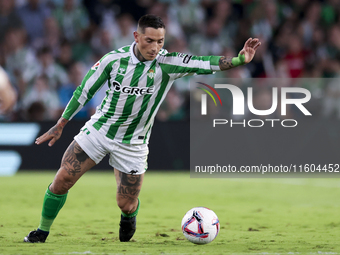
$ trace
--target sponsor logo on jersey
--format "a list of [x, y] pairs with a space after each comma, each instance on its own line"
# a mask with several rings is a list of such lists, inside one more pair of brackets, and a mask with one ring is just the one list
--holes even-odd
[[141, 87], [120, 86], [122, 85], [118, 83], [119, 82], [114, 81], [112, 85], [113, 85], [113, 90], [116, 92], [120, 92], [124, 94], [133, 95], [138, 95], [153, 94], [154, 92], [154, 86], [148, 87], [139, 88]]
[[100, 61], [98, 61], [98, 62], [94, 64], [91, 68], [91, 70], [97, 70], [100, 64]]
[[153, 69], [150, 69], [147, 74], [147, 76], [151, 79], [153, 79], [155, 77], [155, 73]]

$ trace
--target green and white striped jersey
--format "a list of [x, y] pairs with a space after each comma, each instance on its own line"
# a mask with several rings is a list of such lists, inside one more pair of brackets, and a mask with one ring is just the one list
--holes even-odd
[[123, 47], [107, 54], [91, 68], [83, 80], [81, 85], [76, 89], [62, 116], [64, 118], [70, 120], [94, 95], [108, 80], [109, 89], [106, 92], [106, 96], [97, 108], [96, 112], [86, 124], [90, 124], [102, 134], [121, 143], [134, 144], [139, 144], [148, 143], [155, 116], [161, 104], [175, 79], [188, 75], [203, 74], [211, 74], [215, 71], [221, 70], [218, 65], [220, 57], [216, 56], [192, 56], [181, 53], [169, 53], [163, 48], [153, 61], [140, 62], [133, 53], [134, 43], [132, 45]]

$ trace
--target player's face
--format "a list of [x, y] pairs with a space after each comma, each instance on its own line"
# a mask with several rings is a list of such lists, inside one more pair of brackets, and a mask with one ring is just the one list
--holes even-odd
[[[135, 42], [136, 40], [137, 46], [137, 47], [140, 53], [145, 60], [150, 61], [154, 60], [164, 44], [165, 29], [164, 28], [160, 28], [156, 29], [155, 28], [147, 27], [144, 33], [139, 32], [141, 31], [134, 32]], [[141, 57], [136, 56], [139, 58]]]

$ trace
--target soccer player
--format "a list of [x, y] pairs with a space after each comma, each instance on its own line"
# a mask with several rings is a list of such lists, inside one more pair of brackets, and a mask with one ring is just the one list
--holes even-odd
[[147, 167], [148, 143], [155, 116], [161, 104], [175, 79], [188, 75], [201, 74], [211, 74], [216, 71], [225, 70], [248, 63], [253, 59], [256, 50], [261, 44], [258, 39], [249, 38], [237, 57], [231, 58], [216, 56], [191, 56], [181, 53], [169, 53], [163, 48], [165, 32], [165, 26], [160, 17], [153, 15], [144, 15], [138, 22], [138, 27], [134, 34], [135, 41], [130, 45], [108, 53], [91, 68], [73, 95], [57, 124], [44, 134], [35, 140], [38, 145], [49, 140], [50, 147], [59, 139], [66, 124], [94, 95], [107, 81], [109, 88], [106, 92], [106, 96], [97, 108], [96, 112], [75, 137], [63, 155], [60, 168], [45, 193], [40, 223], [38, 229], [29, 233], [24, 239], [25, 242], [45, 242], [51, 226], [59, 211], [64, 205], [69, 190], [84, 173], [100, 162], [106, 154], [110, 154], [109, 164], [113, 167], [117, 184], [116, 201], [121, 210], [121, 216], [119, 238], [122, 242], [129, 241], [135, 233], [136, 227], [136, 219], [140, 206], [139, 193], [141, 189], [145, 172]]

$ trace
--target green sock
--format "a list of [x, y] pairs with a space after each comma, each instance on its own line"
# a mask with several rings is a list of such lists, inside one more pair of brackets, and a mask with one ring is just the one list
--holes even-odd
[[45, 194], [44, 199], [41, 218], [40, 221], [39, 229], [45, 231], [50, 231], [51, 226], [58, 213], [65, 203], [67, 197], [67, 193], [63, 195], [57, 195], [51, 192], [48, 187]]
[[125, 217], [127, 217], [131, 218], [137, 216], [140, 206], [140, 202], [139, 198], [137, 198], [138, 200], [138, 205], [136, 210], [134, 210], [136, 211], [130, 214], [126, 214], [123, 212], [120, 213]]

